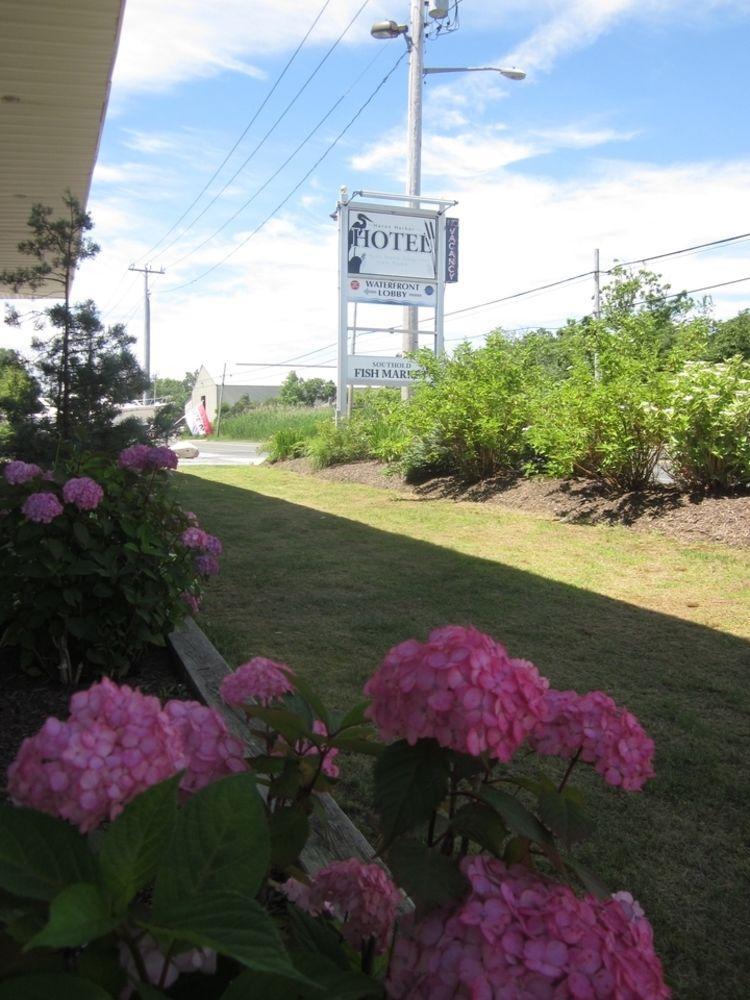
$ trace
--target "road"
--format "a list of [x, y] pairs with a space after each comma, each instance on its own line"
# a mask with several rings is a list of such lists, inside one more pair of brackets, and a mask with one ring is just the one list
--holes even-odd
[[171, 446], [180, 454], [180, 450], [192, 447], [197, 449], [199, 453], [197, 458], [179, 457], [179, 467], [184, 470], [197, 465], [257, 465], [262, 463], [268, 455], [261, 450], [260, 442], [227, 441], [202, 438], [196, 439], [181, 439], [171, 442]]

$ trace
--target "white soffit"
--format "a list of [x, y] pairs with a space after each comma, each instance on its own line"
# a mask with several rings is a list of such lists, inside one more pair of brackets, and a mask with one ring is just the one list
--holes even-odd
[[[56, 216], [62, 213], [62, 195], [68, 189], [85, 205], [87, 200], [106, 110], [125, 0], [0, 0], [0, 271], [28, 265], [34, 261], [17, 253], [17, 243], [29, 236], [27, 222], [32, 205], [37, 202], [54, 207]], [[37, 297], [59, 297], [62, 289], [52, 284], [33, 293]], [[0, 287], [0, 295], [10, 296], [10, 289]]]

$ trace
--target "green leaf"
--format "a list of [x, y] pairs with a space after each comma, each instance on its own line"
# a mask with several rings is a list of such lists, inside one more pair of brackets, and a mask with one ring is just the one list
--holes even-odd
[[496, 811], [489, 806], [478, 803], [471, 803], [458, 810], [450, 824], [455, 833], [468, 837], [481, 847], [498, 857], [502, 856], [504, 844], [508, 831], [503, 821]]
[[370, 701], [363, 701], [355, 706], [344, 715], [335, 727], [335, 731], [339, 732], [355, 726], [360, 725], [368, 721], [365, 713], [371, 704]]
[[307, 702], [315, 717], [321, 720], [325, 725], [327, 729], [330, 729], [330, 717], [327, 708], [321, 699], [305, 679], [298, 674], [295, 674], [293, 683], [297, 693]]
[[79, 521], [74, 521], [73, 526], [73, 532], [75, 537], [82, 549], [87, 549], [91, 547], [92, 543], [91, 535], [85, 525]]
[[84, 838], [68, 823], [40, 812], [0, 804], [0, 887], [18, 896], [34, 899], [51, 900], [66, 886], [72, 883], [96, 880], [96, 865]]
[[239, 773], [216, 781], [194, 794], [179, 812], [166, 857], [158, 870], [154, 893], [154, 905], [156, 909], [171, 907], [206, 892], [233, 891], [252, 897], [256, 894], [265, 876], [269, 864], [270, 850], [268, 828], [263, 805], [251, 774]]
[[409, 839], [403, 839], [395, 842], [388, 853], [388, 862], [396, 881], [417, 903], [429, 906], [437, 906], [462, 899], [467, 893], [470, 887], [467, 879], [452, 860], [419, 842]]
[[309, 980], [298, 972], [292, 965], [274, 923], [262, 907], [254, 900], [237, 892], [209, 892], [190, 898], [172, 901], [169, 906], [155, 909], [153, 919], [141, 925], [156, 935], [188, 942], [197, 946], [211, 948], [258, 972], [276, 975], [310, 985]]
[[[245, 712], [252, 718], [256, 718], [263, 722], [271, 729], [281, 734], [290, 743], [295, 743], [299, 738], [308, 741], [314, 741], [310, 728], [300, 716], [288, 710], [276, 708], [269, 708], [261, 706], [250, 706], [245, 708]], [[316, 735], [314, 739], [319, 739]]]
[[104, 834], [99, 853], [99, 861], [102, 885], [110, 892], [116, 908], [126, 907], [140, 889], [151, 882], [172, 835], [177, 812], [177, 789], [181, 777], [180, 773], [146, 790], [131, 801]]
[[591, 833], [592, 825], [586, 816], [583, 808], [576, 796], [553, 790], [543, 792], [539, 797], [539, 806], [541, 819], [563, 842], [568, 849], [577, 841], [585, 839]]
[[287, 903], [287, 913], [291, 938], [297, 949], [322, 955], [326, 957], [342, 970], [349, 971], [350, 965], [346, 953], [342, 945], [340, 936], [331, 924], [323, 919], [312, 916], [294, 904]]
[[112, 1000], [112, 995], [93, 982], [72, 975], [62, 974], [41, 974], [15, 977], [0, 982], [0, 1000], [73, 1000]]
[[324, 956], [306, 951], [293, 956], [295, 966], [318, 984], [324, 992], [325, 1000], [369, 1000], [369, 998], [381, 998], [385, 995], [382, 983], [362, 973], [342, 970]]
[[389, 843], [396, 836], [429, 819], [432, 812], [445, 797], [448, 791], [449, 770], [447, 753], [433, 740], [420, 740], [413, 747], [403, 740], [387, 746], [377, 759], [374, 773], [375, 787], [375, 804], [380, 816], [385, 842]]
[[269, 820], [269, 827], [271, 839], [271, 861], [273, 865], [282, 869], [296, 862], [307, 841], [309, 834], [309, 819], [303, 808], [298, 805], [282, 807], [272, 814]]
[[485, 767], [481, 759], [476, 757], [454, 751], [450, 751], [450, 757], [454, 770], [456, 776], [460, 779], [469, 779], [485, 771]]
[[605, 900], [611, 897], [612, 891], [598, 876], [585, 866], [579, 862], [570, 858], [565, 858], [564, 861], [568, 868], [574, 872], [588, 892], [600, 899]]
[[280, 756], [262, 755], [258, 755], [250, 758], [248, 762], [254, 772], [265, 774], [279, 774], [283, 771], [285, 763], [285, 758]]
[[120, 923], [121, 917], [111, 915], [108, 904], [97, 886], [89, 883], [77, 883], [67, 887], [51, 901], [49, 921], [43, 930], [27, 943], [25, 950], [37, 947], [79, 947], [107, 934]]
[[503, 791], [483, 786], [477, 792], [480, 797], [497, 811], [510, 831], [516, 834], [541, 844], [550, 844], [552, 839], [535, 815], [527, 809], [520, 800]]

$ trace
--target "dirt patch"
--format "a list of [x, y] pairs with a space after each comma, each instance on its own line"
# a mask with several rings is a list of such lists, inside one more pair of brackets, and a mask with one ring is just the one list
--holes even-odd
[[386, 465], [373, 461], [352, 463], [314, 471], [309, 459], [297, 459], [280, 463], [276, 467], [334, 482], [354, 483], [396, 491], [427, 500], [439, 499], [459, 502], [482, 503], [535, 514], [571, 523], [619, 525], [638, 531], [655, 531], [683, 541], [717, 542], [735, 547], [750, 547], [750, 494], [726, 495], [684, 492], [672, 486], [658, 486], [646, 491], [615, 495], [585, 481], [497, 476], [474, 484], [466, 484], [452, 477], [440, 477], [417, 486], [406, 483], [401, 476], [392, 474]]

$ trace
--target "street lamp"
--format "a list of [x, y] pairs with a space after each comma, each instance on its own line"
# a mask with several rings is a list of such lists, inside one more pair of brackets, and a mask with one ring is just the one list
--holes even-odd
[[[431, 74], [457, 72], [496, 72], [512, 80], [523, 80], [526, 74], [522, 70], [493, 67], [462, 67], [424, 68], [424, 10], [435, 20], [442, 20], [449, 15], [449, 4], [436, 1], [410, 0], [410, 20], [407, 26], [392, 20], [377, 21], [371, 28], [372, 37], [387, 40], [403, 35], [409, 51], [408, 111], [407, 116], [407, 179], [406, 194], [416, 196], [421, 193], [422, 101], [423, 78]], [[403, 352], [414, 352], [418, 346], [418, 306], [405, 307], [403, 343]]]

